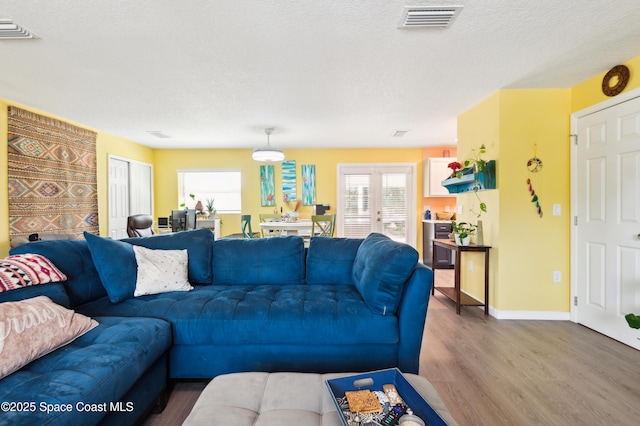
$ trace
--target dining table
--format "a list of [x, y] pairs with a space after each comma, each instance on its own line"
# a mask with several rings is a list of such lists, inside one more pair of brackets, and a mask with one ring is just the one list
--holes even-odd
[[280, 231], [280, 235], [294, 235], [311, 236], [312, 222], [310, 219], [299, 219], [294, 221], [272, 221], [260, 222], [261, 229], [265, 231], [265, 236], [267, 231]]

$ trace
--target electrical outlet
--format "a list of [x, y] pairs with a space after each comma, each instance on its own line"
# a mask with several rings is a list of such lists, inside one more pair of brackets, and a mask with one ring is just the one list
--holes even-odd
[[473, 272], [474, 269], [473, 262], [471, 261], [468, 262], [468, 267], [470, 272]]
[[461, 215], [462, 213], [463, 215], [463, 205], [458, 205], [457, 208], [457, 214]]
[[553, 274], [553, 281], [557, 283], [560, 283], [561, 281], [561, 272], [559, 271], [554, 271]]

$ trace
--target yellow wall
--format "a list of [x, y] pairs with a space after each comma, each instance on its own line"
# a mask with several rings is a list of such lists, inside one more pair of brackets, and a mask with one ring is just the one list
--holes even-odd
[[[252, 214], [253, 232], [258, 231], [258, 213], [273, 213], [273, 207], [262, 207], [260, 203], [259, 164], [251, 159], [252, 150], [246, 149], [173, 150], [163, 149], [155, 151], [155, 216], [168, 216], [172, 209], [176, 209], [178, 193], [176, 171], [180, 169], [242, 168], [242, 213]], [[297, 176], [297, 193], [301, 195], [300, 168], [301, 164], [314, 164], [316, 168], [316, 203], [331, 204], [331, 213], [336, 212], [336, 181], [337, 177], [336, 164], [341, 163], [416, 163], [416, 198], [422, 200], [422, 169], [421, 165], [422, 151], [418, 148], [405, 149], [294, 149], [284, 150], [287, 160], [296, 160]], [[240, 222], [239, 215], [221, 215], [222, 224], [221, 229], [222, 236], [240, 232]], [[287, 205], [282, 203], [281, 178], [281, 164], [275, 163], [276, 202], [278, 209], [283, 206], [285, 211], [293, 210], [295, 203]], [[422, 206], [419, 201], [416, 205], [416, 230], [418, 234], [417, 247], [421, 247], [421, 210]], [[311, 206], [303, 206], [300, 211], [300, 217], [309, 219], [312, 210]]]
[[[569, 142], [569, 125], [570, 89], [548, 89], [543, 90], [502, 90], [459, 117], [458, 148], [462, 159], [474, 156], [471, 150], [484, 143], [487, 149], [484, 160], [497, 159], [497, 189], [477, 193], [487, 205], [487, 213], [482, 215], [485, 244], [493, 247], [490, 254], [490, 305], [501, 311], [569, 311], [570, 279], [570, 239], [569, 216], [570, 207]], [[470, 253], [462, 263], [465, 279], [462, 287], [475, 297], [482, 299], [483, 291], [482, 255]], [[478, 202], [473, 192], [457, 196], [466, 213], [461, 219], [475, 223], [476, 217], [468, 211], [473, 207], [476, 211]], [[545, 164], [539, 173], [530, 173], [526, 167], [528, 159], [534, 156], [534, 149]], [[531, 180], [543, 211], [543, 218], [539, 217], [526, 183], [527, 179]], [[552, 204], [561, 204], [562, 216], [552, 216]], [[560, 270], [563, 278], [561, 283], [553, 283], [553, 273]], [[469, 269], [469, 261], [473, 262], [473, 273]]]
[[[499, 137], [500, 127], [500, 94], [496, 93], [458, 117], [458, 160], [463, 164], [465, 160], [474, 158], [473, 149], [478, 149], [483, 143], [488, 151], [481, 157], [486, 160], [497, 159], [498, 180], [501, 166]], [[457, 216], [457, 222], [476, 223], [478, 219], [482, 220], [483, 228], [484, 244], [492, 247], [490, 254], [490, 271], [489, 304], [494, 307], [498, 283], [497, 276], [500, 248], [498, 236], [500, 211], [499, 206], [499, 190], [478, 191], [477, 195], [487, 206], [487, 211], [478, 218], [479, 202], [474, 192], [457, 194], [457, 204], [462, 207], [463, 213]], [[462, 289], [469, 294], [481, 301], [484, 297], [484, 259], [482, 255], [475, 253], [465, 253], [462, 258], [461, 266]], [[473, 262], [473, 272], [469, 267], [469, 262]], [[498, 189], [501, 184], [497, 183]]]
[[[97, 177], [100, 233], [104, 235], [108, 234], [108, 198], [107, 175], [107, 162], [108, 154], [116, 155], [127, 158], [153, 164], [153, 150], [149, 148], [97, 130], [62, 117], [52, 115], [42, 111], [2, 99], [0, 99], [0, 134], [5, 147], [7, 143], [7, 123], [8, 117], [7, 106], [12, 105], [46, 116], [58, 119], [97, 132], [96, 150], [97, 156]], [[0, 223], [4, 224], [0, 229], [0, 256], [4, 257], [8, 254], [9, 246], [8, 188], [6, 184], [8, 178], [7, 173], [7, 149], [0, 150], [0, 181], [5, 182], [5, 185], [0, 186]]]
[[[609, 99], [611, 99], [602, 93], [601, 87], [603, 78], [608, 70], [576, 85], [572, 89], [571, 111], [572, 113], [586, 108]], [[625, 93], [640, 87], [640, 56], [637, 56], [623, 63], [630, 69], [630, 76], [629, 81], [622, 93]]]

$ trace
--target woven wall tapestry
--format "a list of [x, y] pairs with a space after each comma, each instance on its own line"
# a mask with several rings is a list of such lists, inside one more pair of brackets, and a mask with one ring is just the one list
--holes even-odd
[[84, 230], [94, 234], [99, 234], [96, 162], [96, 133], [64, 122], [10, 106], [8, 112], [8, 169], [10, 238], [25, 237], [33, 233], [44, 234], [71, 234], [81, 239]]

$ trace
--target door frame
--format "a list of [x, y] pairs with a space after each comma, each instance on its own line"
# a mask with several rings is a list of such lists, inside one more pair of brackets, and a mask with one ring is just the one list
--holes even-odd
[[573, 113], [571, 115], [570, 156], [570, 174], [571, 220], [570, 249], [571, 253], [570, 257], [571, 261], [570, 268], [571, 273], [570, 304], [570, 320], [576, 323], [578, 322], [576, 305], [574, 301], [578, 293], [578, 284], [577, 280], [578, 270], [577, 247], [577, 208], [578, 202], [577, 195], [577, 176], [578, 172], [577, 155], [577, 146], [576, 142], [578, 129], [578, 120], [584, 117], [612, 107], [631, 100], [640, 97], [640, 88], [635, 89]]
[[[344, 212], [344, 192], [341, 186], [341, 177], [343, 169], [352, 168], [367, 168], [402, 167], [406, 167], [410, 168], [412, 176], [412, 195], [408, 207], [408, 223], [410, 223], [413, 229], [407, 233], [407, 244], [417, 249], [417, 234], [418, 230], [416, 208], [417, 210], [417, 200], [418, 196], [417, 192], [417, 167], [416, 163], [338, 163], [336, 167], [336, 211]], [[336, 214], [336, 230], [342, 229], [343, 223], [343, 218], [340, 214]]]

